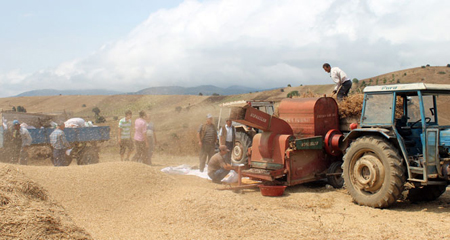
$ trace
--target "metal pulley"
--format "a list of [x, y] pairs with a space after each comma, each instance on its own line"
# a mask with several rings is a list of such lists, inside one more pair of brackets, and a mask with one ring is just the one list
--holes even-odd
[[339, 130], [335, 129], [330, 129], [325, 136], [324, 141], [325, 149], [327, 153], [333, 156], [337, 156], [343, 153], [341, 149], [344, 149], [343, 135]]

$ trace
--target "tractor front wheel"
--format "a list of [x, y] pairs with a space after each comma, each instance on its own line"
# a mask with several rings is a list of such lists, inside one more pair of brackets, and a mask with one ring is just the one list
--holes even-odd
[[395, 147], [383, 138], [375, 136], [365, 136], [355, 140], [351, 145], [344, 156], [343, 173], [345, 185], [350, 194], [355, 202], [361, 205], [379, 208], [386, 208], [394, 204], [401, 195], [405, 184], [405, 168], [402, 164], [402, 160]]
[[328, 169], [328, 174], [327, 178], [330, 185], [337, 189], [342, 188], [344, 184], [344, 180], [342, 176], [342, 161], [336, 161], [338, 162], [333, 162]]
[[231, 152], [231, 159], [232, 163], [237, 164], [248, 164], [248, 155], [247, 157], [248, 148], [250, 148], [252, 143], [250, 136], [243, 132], [236, 132], [235, 140], [235, 144]]

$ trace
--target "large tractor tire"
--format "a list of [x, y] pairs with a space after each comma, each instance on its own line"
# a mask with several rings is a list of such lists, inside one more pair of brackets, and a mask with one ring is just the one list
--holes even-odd
[[98, 151], [95, 147], [86, 147], [82, 152], [80, 158], [79, 156], [77, 163], [79, 164], [77, 165], [82, 165], [95, 164], [99, 162], [99, 158]]
[[252, 143], [252, 139], [246, 133], [242, 132], [236, 132], [235, 141], [235, 145], [232, 150], [231, 155], [231, 159], [232, 163], [237, 164], [248, 164], [248, 155], [247, 157], [248, 148], [250, 148]]
[[360, 205], [378, 208], [387, 208], [396, 202], [400, 197], [404, 188], [405, 180], [405, 168], [402, 164], [402, 160], [395, 147], [383, 138], [375, 136], [366, 136], [356, 139], [347, 150], [344, 156], [343, 172], [344, 182], [345, 186], [355, 202]]
[[443, 185], [429, 185], [418, 188], [420, 187], [410, 189], [406, 198], [412, 202], [431, 201], [435, 200], [441, 196], [446, 190], [447, 186]]
[[328, 175], [327, 177], [328, 183], [335, 188], [339, 189], [343, 187], [344, 183], [344, 180], [342, 176], [342, 161], [336, 161], [338, 162], [333, 162], [328, 169], [327, 173], [331, 175]]

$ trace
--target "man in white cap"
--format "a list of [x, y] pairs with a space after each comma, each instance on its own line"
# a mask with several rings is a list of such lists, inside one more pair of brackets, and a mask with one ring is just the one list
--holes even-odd
[[229, 164], [225, 162], [224, 156], [229, 152], [228, 148], [224, 145], [220, 145], [219, 148], [219, 152], [214, 155], [210, 160], [208, 166], [208, 175], [214, 183], [221, 183], [221, 180], [228, 174], [230, 170], [234, 170], [235, 168]]
[[50, 142], [53, 149], [53, 162], [54, 166], [67, 166], [66, 155], [66, 151], [70, 146], [70, 145], [66, 138], [64, 131], [65, 125], [62, 121], [58, 123], [57, 127], [50, 135]]
[[207, 119], [205, 124], [200, 125], [197, 135], [198, 141], [198, 143], [200, 147], [199, 162], [199, 168], [200, 172], [203, 172], [205, 165], [210, 158], [214, 155], [215, 149], [215, 144], [217, 141], [217, 132], [215, 127], [213, 123], [212, 122], [212, 116], [211, 114], [207, 114]]

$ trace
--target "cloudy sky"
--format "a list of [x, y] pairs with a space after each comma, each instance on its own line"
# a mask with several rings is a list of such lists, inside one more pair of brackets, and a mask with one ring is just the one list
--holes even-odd
[[152, 86], [183, 86], [187, 87], [208, 84], [224, 87], [239, 85], [262, 88], [283, 87], [287, 85], [330, 84], [331, 80], [321, 67], [324, 62], [340, 67], [352, 78], [362, 79], [398, 70], [429, 64], [433, 66], [443, 66], [450, 63], [450, 1], [444, 0], [275, 0], [157, 0], [80, 0], [76, 1], [34, 0], [0, 0], [0, 97], [12, 96], [25, 91], [40, 89], [89, 89], [98, 88], [122, 91], [135, 91]]

